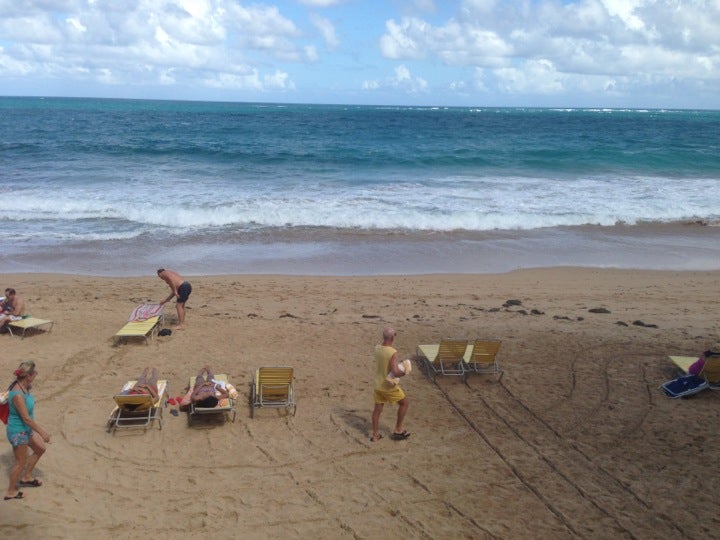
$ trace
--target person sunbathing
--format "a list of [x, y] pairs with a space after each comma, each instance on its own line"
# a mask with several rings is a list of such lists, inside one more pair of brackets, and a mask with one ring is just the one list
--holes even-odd
[[220, 400], [230, 396], [226, 387], [217, 383], [214, 378], [211, 368], [205, 365], [197, 374], [191, 397], [191, 402], [196, 406], [204, 408], [213, 408], [217, 406]]
[[144, 395], [148, 394], [152, 396], [153, 400], [156, 400], [158, 396], [158, 372], [156, 368], [152, 368], [150, 375], [148, 375], [149, 368], [146, 367], [141, 375], [131, 389], [126, 392], [129, 394], [135, 395], [137, 394]]

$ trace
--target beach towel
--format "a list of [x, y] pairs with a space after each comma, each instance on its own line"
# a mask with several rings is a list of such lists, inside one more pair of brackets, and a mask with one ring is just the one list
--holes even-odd
[[160, 315], [163, 310], [163, 306], [159, 304], [139, 304], [133, 311], [128, 319], [130, 322], [135, 321], [144, 321], [153, 317]]
[[693, 375], [686, 375], [665, 383], [659, 388], [662, 388], [666, 395], [672, 398], [679, 398], [693, 395], [709, 387], [708, 381], [703, 378]]

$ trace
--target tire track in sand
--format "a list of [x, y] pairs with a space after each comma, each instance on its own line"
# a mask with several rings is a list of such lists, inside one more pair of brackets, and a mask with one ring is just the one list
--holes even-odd
[[[497, 385], [483, 385], [482, 393], [472, 380], [466, 385], [458, 385], [456, 380], [436, 381], [436, 385], [450, 405], [507, 466], [510, 470], [574, 536], [585, 538], [616, 536], [631, 538], [646, 538], [649, 530], [657, 537], [687, 537], [680, 528], [666, 516], [655, 512], [624, 483], [593, 462], [570, 440], [566, 439], [529, 409], [501, 382]], [[637, 515], [645, 517], [638, 522]]]

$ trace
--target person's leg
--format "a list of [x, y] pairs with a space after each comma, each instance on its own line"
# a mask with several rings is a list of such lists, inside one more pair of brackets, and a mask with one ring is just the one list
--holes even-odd
[[199, 370], [199, 371], [196, 376], [195, 385], [194, 384], [194, 389], [196, 389], [200, 386], [205, 382], [205, 377], [204, 377], [206, 370], [205, 366]]
[[18, 494], [17, 483], [19, 482], [21, 474], [27, 463], [28, 445], [26, 444], [20, 444], [13, 447], [13, 452], [15, 461], [10, 471], [8, 489], [5, 496], [8, 497], [14, 497]]
[[395, 433], [403, 433], [403, 422], [409, 406], [409, 402], [407, 396], [398, 402], [397, 422], [396, 422]]
[[378, 441], [381, 437], [379, 430], [379, 421], [384, 405], [383, 403], [375, 403], [372, 415], [372, 431], [373, 431], [371, 439], [374, 442]]
[[29, 442], [29, 446], [33, 452], [27, 459], [24, 474], [21, 474], [20, 479], [22, 481], [29, 482], [33, 480], [33, 470], [41, 456], [45, 453], [46, 449], [44, 442], [37, 432], [33, 432]]
[[185, 302], [176, 302], [176, 308], [178, 319], [178, 324], [176, 325], [176, 329], [184, 329], [185, 313]]
[[147, 366], [143, 371], [141, 375], [137, 380], [136, 385], [141, 384], [147, 384], [148, 374], [147, 375], [148, 370]]
[[153, 399], [157, 399], [158, 395], [159, 395], [158, 380], [159, 377], [157, 369], [153, 367], [147, 383], [153, 397]]
[[158, 371], [154, 366], [151, 371], [150, 377], [147, 380], [147, 384], [157, 387], [158, 377], [159, 379]]

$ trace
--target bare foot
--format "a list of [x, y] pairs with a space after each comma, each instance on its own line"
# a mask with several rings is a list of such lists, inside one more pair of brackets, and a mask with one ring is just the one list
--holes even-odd
[[175, 330], [183, 330], [185, 329], [184, 326], [180, 325], [177, 325], [172, 328]]
[[384, 437], [380, 434], [374, 434], [370, 439], [371, 442], [376, 442], [383, 438]]

